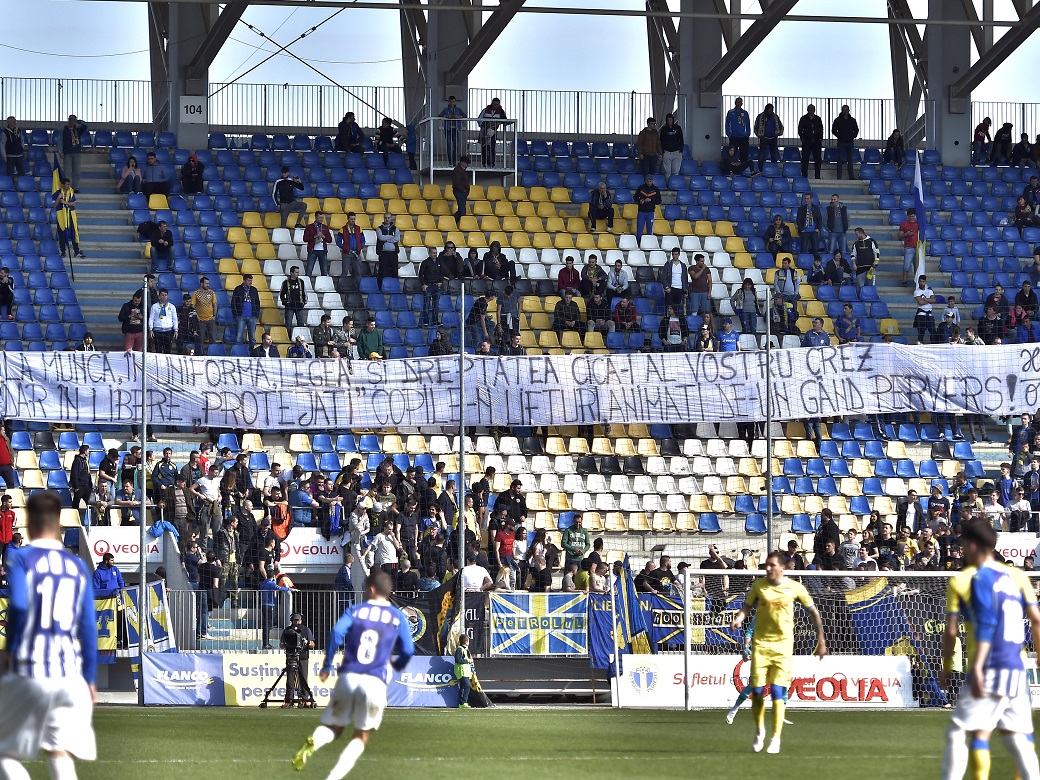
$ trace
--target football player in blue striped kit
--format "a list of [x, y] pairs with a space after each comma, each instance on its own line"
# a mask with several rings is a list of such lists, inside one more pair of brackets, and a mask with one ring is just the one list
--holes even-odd
[[364, 750], [371, 730], [379, 728], [387, 700], [387, 682], [391, 663], [396, 670], [403, 670], [415, 652], [408, 620], [388, 599], [395, 585], [389, 574], [379, 571], [369, 575], [365, 582], [365, 603], [350, 607], [336, 622], [327, 641], [325, 659], [319, 675], [320, 682], [325, 683], [331, 674], [335, 655], [342, 646], [343, 654], [331, 700], [321, 717], [321, 724], [293, 757], [292, 763], [295, 770], [302, 770], [312, 753], [335, 740], [349, 726], [353, 725], [353, 736], [328, 776], [328, 780], [340, 780], [349, 773]]
[[85, 760], [96, 759], [96, 743], [91, 721], [96, 692], [95, 681], [97, 658], [96, 612], [91, 578], [83, 561], [62, 548], [60, 523], [61, 499], [53, 490], [32, 494], [27, 503], [27, 527], [30, 544], [7, 552], [9, 595], [5, 646], [0, 658], [4, 674], [0, 678], [0, 777], [9, 780], [28, 780], [29, 776], [20, 761], [36, 759], [40, 750], [45, 753], [50, 775], [55, 780], [75, 780], [76, 771], [72, 756]]

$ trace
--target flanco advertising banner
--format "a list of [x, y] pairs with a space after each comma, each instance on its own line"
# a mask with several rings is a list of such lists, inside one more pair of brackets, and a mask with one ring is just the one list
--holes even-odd
[[[283, 653], [264, 654], [144, 653], [145, 704], [158, 705], [203, 706], [259, 706], [268, 690], [278, 679], [284, 669], [285, 657]], [[393, 671], [387, 690], [388, 705], [392, 707], [458, 707], [458, 689], [454, 679], [452, 658], [439, 656], [414, 657], [403, 672]], [[324, 685], [317, 678], [324, 655], [312, 653], [307, 664], [307, 678], [318, 706], [328, 705], [336, 681], [335, 672]], [[283, 699], [285, 695], [284, 677], [272, 693], [271, 699]]]
[[[86, 536], [88, 551], [95, 566], [99, 564], [104, 554], [113, 553], [115, 566], [124, 572], [134, 572], [138, 570], [140, 555], [140, 528], [136, 526], [94, 526], [83, 530]], [[159, 565], [163, 562], [162, 552], [163, 538], [156, 538], [147, 534], [147, 561], [149, 565]]]
[[1037, 551], [1040, 546], [1040, 539], [1036, 533], [1022, 532], [1002, 532], [997, 534], [998, 538], [996, 549], [1005, 559], [1008, 563], [1018, 567], [1023, 565], [1024, 558], [1028, 555], [1037, 555]]
[[[828, 656], [821, 660], [813, 656], [795, 656], [788, 706], [810, 708], [917, 708], [920, 704], [913, 694], [911, 663], [907, 657], [867, 656]], [[683, 708], [685, 704], [684, 679], [684, 660], [682, 654], [634, 655], [624, 654], [622, 658], [622, 675], [612, 681], [613, 703], [623, 708]], [[730, 708], [749, 679], [750, 664], [737, 655], [720, 656], [692, 656], [689, 682], [691, 708]]]

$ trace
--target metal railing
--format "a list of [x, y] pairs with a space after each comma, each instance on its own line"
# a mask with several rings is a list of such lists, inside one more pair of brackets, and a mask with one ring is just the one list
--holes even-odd
[[512, 174], [515, 183], [518, 175], [517, 168], [518, 122], [514, 120], [484, 122], [474, 118], [454, 119], [432, 117], [421, 121], [417, 129], [417, 137], [419, 145], [419, 170], [428, 174], [428, 180], [432, 183], [435, 171], [451, 170], [462, 155], [468, 157], [471, 170], [507, 174]]
[[17, 117], [23, 126], [40, 125], [53, 129], [64, 123], [70, 114], [74, 114], [89, 125], [155, 125], [152, 101], [152, 83], [146, 80], [61, 79], [51, 78], [0, 78], [0, 115]]
[[1018, 143], [1021, 132], [1028, 133], [1030, 142], [1034, 141], [1040, 132], [1040, 103], [990, 102], [992, 101], [977, 102], [973, 101], [971, 105], [971, 114], [972, 130], [986, 117], [990, 117], [993, 123], [990, 129], [991, 136], [1006, 122], [1011, 122], [1013, 126], [1012, 131], [1012, 143]]

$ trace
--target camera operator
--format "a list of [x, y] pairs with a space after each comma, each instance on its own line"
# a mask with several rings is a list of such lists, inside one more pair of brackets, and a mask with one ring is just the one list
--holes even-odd
[[315, 647], [314, 638], [310, 629], [303, 624], [303, 615], [297, 612], [290, 615], [290, 625], [285, 628], [280, 639], [280, 648], [285, 651], [286, 659], [286, 684], [284, 702], [281, 708], [291, 708], [295, 700], [299, 700], [298, 680], [302, 680], [305, 686], [308, 682], [307, 675], [307, 668], [309, 657], [309, 651]]

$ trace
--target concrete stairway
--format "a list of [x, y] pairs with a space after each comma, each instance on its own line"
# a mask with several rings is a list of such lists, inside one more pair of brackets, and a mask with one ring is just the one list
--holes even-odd
[[122, 336], [117, 316], [121, 306], [142, 283], [147, 267], [125, 204], [126, 196], [115, 192], [115, 181], [105, 152], [90, 152], [83, 155], [81, 188], [77, 195], [80, 238], [80, 247], [87, 257], [74, 259], [75, 288], [88, 330], [92, 332], [99, 349], [122, 349]]

